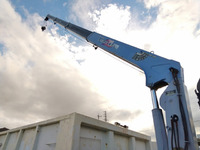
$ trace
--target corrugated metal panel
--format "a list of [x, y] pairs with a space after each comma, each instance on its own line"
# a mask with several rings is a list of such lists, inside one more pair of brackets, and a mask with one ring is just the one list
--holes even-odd
[[120, 135], [114, 135], [114, 149], [117, 150], [129, 150], [129, 137], [124, 136]]
[[130, 130], [115, 126], [111, 124], [101, 121], [85, 116], [75, 113], [69, 115], [49, 120], [26, 126], [6, 131], [0, 133], [0, 150], [151, 150], [151, 144], [150, 137]]
[[21, 141], [19, 145], [19, 150], [31, 150], [31, 146], [34, 140], [34, 134], [36, 129], [34, 128], [30, 129], [26, 129], [23, 133], [23, 137], [22, 135]]

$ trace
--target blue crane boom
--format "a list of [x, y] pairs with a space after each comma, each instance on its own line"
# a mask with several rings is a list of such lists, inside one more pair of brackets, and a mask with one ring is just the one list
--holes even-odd
[[[150, 88], [152, 96], [153, 107], [152, 111], [156, 136], [158, 150], [196, 150], [198, 149], [195, 131], [188, 98], [186, 85], [185, 87], [184, 82], [183, 70], [179, 62], [171, 60], [165, 58], [127, 44], [121, 42], [111, 38], [95, 32], [92, 32], [88, 30], [50, 15], [48, 14], [45, 19], [45, 21], [51, 19], [55, 23], [59, 24], [65, 28], [73, 32], [83, 38], [87, 41], [93, 44], [95, 48], [101, 48], [106, 51], [123, 60], [139, 68], [144, 71], [146, 79], [146, 85]], [[160, 105], [165, 112], [166, 116], [166, 125], [165, 125], [163, 117], [162, 111], [159, 107], [159, 105], [156, 94], [156, 90], [167, 85], [166, 89], [161, 96], [160, 101]], [[42, 30], [45, 30], [45, 27], [42, 27]]]
[[52, 19], [54, 22], [59, 24], [65, 28], [75, 33], [94, 45], [95, 47], [99, 47], [106, 51], [139, 68], [144, 71], [146, 78], [146, 85], [151, 88], [154, 89], [161, 87], [168, 84], [172, 79], [172, 77], [168, 74], [172, 74], [171, 73], [169, 69], [170, 67], [176, 69], [180, 72], [180, 63], [175, 61], [164, 58], [154, 54], [135, 47], [121, 42], [105, 36], [85, 29], [80, 27], [64, 21], [58, 18], [56, 18], [48, 14], [47, 18]]

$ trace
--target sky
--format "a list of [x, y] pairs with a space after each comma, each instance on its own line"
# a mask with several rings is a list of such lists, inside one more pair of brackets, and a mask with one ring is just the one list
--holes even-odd
[[[0, 112], [0, 127], [4, 127], [13, 128], [60, 116], [76, 112], [95, 118], [99, 115], [103, 116], [99, 119], [103, 120], [104, 111], [106, 111], [109, 123], [119, 122], [123, 125], [127, 125], [132, 130], [150, 135], [154, 139], [154, 130], [151, 111], [153, 107], [152, 105], [150, 91], [145, 85], [145, 76], [142, 71], [114, 57], [100, 49], [95, 50], [91, 45], [68, 31], [50, 22], [43, 21], [47, 14], [49, 14], [91, 30], [148, 51], [152, 51], [156, 54], [169, 59], [179, 61], [184, 69], [185, 83], [187, 85], [193, 117], [197, 133], [200, 133], [200, 122], [198, 101], [194, 92], [197, 83], [200, 77], [199, 61], [200, 39], [200, 0], [194, 0], [111, 0], [36, 0], [32, 1], [22, 0], [0, 0]], [[40, 27], [47, 24], [47, 30], [42, 32]]]

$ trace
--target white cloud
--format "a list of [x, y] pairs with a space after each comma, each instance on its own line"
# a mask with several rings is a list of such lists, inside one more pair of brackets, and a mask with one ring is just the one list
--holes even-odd
[[[156, 7], [160, 5], [161, 4], [167, 0], [143, 0], [144, 4], [145, 4], [146, 8], [150, 9], [152, 7]], [[138, 1], [143, 1], [141, 0], [140, 0]]]
[[64, 7], [69, 3], [65, 2], [63, 3], [63, 7]]
[[90, 13], [89, 15], [91, 16], [93, 20], [96, 24], [97, 26], [96, 30], [99, 32], [105, 32], [105, 33], [109, 31], [109, 34], [114, 33], [112, 32], [116, 33], [115, 26], [117, 26], [119, 31], [120, 30], [122, 31], [126, 30], [127, 27], [131, 18], [130, 8], [129, 6], [123, 7], [125, 6], [118, 6], [115, 4], [109, 4], [108, 6], [104, 8], [99, 11], [94, 11], [94, 13]]
[[43, 0], [43, 2], [46, 2], [44, 3], [49, 2], [52, 0]]
[[70, 14], [70, 18], [75, 22], [79, 21], [79, 22], [83, 23], [84, 26], [91, 29], [95, 26], [92, 26], [91, 28], [92, 22], [90, 21], [92, 21], [89, 16], [88, 13], [96, 9], [98, 9], [99, 5], [101, 4], [101, 0], [83, 0], [85, 1], [79, 0], [74, 0], [71, 5], [71, 9], [72, 13]]
[[162, 27], [169, 29], [168, 30], [168, 34], [176, 33], [177, 31], [180, 32], [188, 32], [189, 34], [193, 33], [193, 32], [196, 27], [196, 26], [200, 20], [199, 17], [200, 12], [198, 10], [200, 9], [199, 2], [191, 1], [185, 1], [178, 0], [174, 1], [168, 1], [164, 3], [161, 4], [159, 8], [159, 13], [157, 17], [157, 23], [161, 23], [156, 25]]
[[[0, 15], [0, 41], [6, 50], [3, 56], [0, 56], [0, 92], [1, 108], [0, 112], [1, 116], [0, 118], [1, 126], [14, 127], [36, 121], [70, 113], [75, 111], [90, 115], [94, 117], [101, 108], [105, 98], [97, 93], [90, 82], [78, 71], [76, 61], [72, 62], [73, 54], [69, 49], [73, 50], [74, 46], [68, 43], [68, 37], [57, 35], [56, 28], [52, 28], [50, 23], [48, 32], [42, 32], [40, 28], [42, 19], [38, 14], [27, 14], [27, 19], [22, 21], [21, 17], [16, 13], [8, 1], [4, 1], [0, 1], [0, 6], [2, 13]], [[98, 106], [95, 108], [92, 106], [94, 105]]]

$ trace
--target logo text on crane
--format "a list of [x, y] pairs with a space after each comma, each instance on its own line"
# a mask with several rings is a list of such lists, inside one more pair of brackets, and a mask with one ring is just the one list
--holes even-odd
[[99, 40], [102, 44], [108, 47], [112, 47], [116, 49], [120, 48], [118, 47], [120, 46], [116, 44], [115, 45], [114, 40], [109, 39], [105, 39], [101, 37]]
[[147, 58], [148, 56], [155, 57], [155, 56], [145, 52], [141, 51], [142, 52], [138, 52], [131, 58], [137, 61], [141, 61]]

